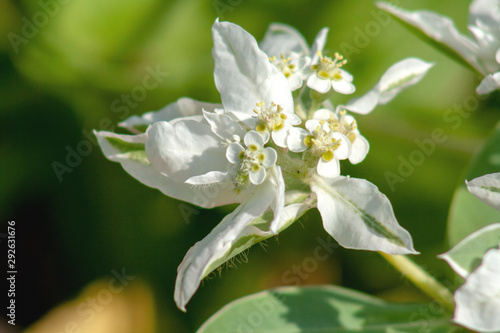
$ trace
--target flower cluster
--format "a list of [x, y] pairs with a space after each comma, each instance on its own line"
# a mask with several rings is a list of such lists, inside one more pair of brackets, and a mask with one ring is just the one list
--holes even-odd
[[469, 10], [469, 23], [468, 28], [473, 38], [471, 38], [460, 33], [450, 18], [425, 10], [411, 12], [400, 9], [393, 5], [386, 3], [378, 3], [378, 6], [409, 25], [415, 28], [439, 44], [450, 54], [454, 55], [484, 78], [476, 89], [477, 94], [487, 94], [500, 88], [500, 0], [474, 0], [471, 4]]
[[[327, 97], [335, 93], [350, 94], [354, 92], [353, 77], [345, 69], [346, 61], [339, 53], [329, 57], [324, 49], [328, 29], [321, 29], [311, 48], [297, 30], [282, 24], [272, 24], [260, 44], [247, 32], [237, 25], [216, 20], [212, 29], [214, 45], [213, 54], [215, 62], [214, 79], [223, 104], [213, 104], [182, 98], [159, 111], [131, 117], [119, 125], [136, 135], [117, 134], [103, 131], [95, 133], [106, 158], [120, 163], [128, 173], [148, 186], [158, 189], [168, 196], [207, 208], [233, 203], [241, 204], [225, 218], [208, 235], [189, 250], [179, 267], [174, 298], [179, 308], [183, 311], [204, 277], [225, 262], [254, 244], [279, 233], [311, 208], [316, 207], [320, 211], [325, 229], [344, 247], [398, 254], [415, 254], [410, 234], [398, 224], [389, 201], [374, 185], [365, 180], [341, 176], [340, 160], [348, 160], [354, 164], [362, 162], [369, 150], [368, 141], [361, 135], [354, 117], [346, 111], [366, 114], [379, 104], [387, 103], [401, 90], [419, 81], [432, 65], [416, 58], [406, 59], [390, 67], [371, 91], [343, 105], [333, 106]], [[299, 182], [301, 190], [293, 189]]]

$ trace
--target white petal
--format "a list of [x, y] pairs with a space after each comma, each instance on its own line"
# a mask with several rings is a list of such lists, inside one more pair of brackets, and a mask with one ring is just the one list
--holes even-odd
[[349, 161], [353, 164], [357, 164], [363, 161], [367, 154], [369, 150], [369, 144], [367, 140], [361, 135], [360, 134], [356, 134], [356, 138], [352, 144], [352, 151], [349, 157]]
[[460, 56], [468, 63], [481, 73], [482, 70], [478, 63], [476, 56], [479, 52], [478, 46], [471, 40], [459, 32], [454, 25], [453, 21], [447, 17], [441, 16], [435, 13], [426, 10], [410, 12], [402, 10], [395, 6], [387, 3], [378, 2], [377, 6], [382, 9], [387, 11], [408, 24], [413, 26], [421, 31], [432, 39], [450, 48], [452, 52], [456, 52]]
[[299, 31], [289, 25], [278, 23], [272, 23], [268, 28], [261, 42], [259, 43], [260, 49], [267, 53], [268, 57], [276, 56], [278, 59], [282, 53], [285, 54], [288, 52], [294, 52], [302, 54], [307, 54], [309, 51], [309, 47], [306, 41]]
[[286, 113], [287, 118], [285, 122], [291, 125], [299, 125], [301, 123], [301, 119], [296, 114], [292, 113]]
[[287, 145], [289, 149], [293, 152], [297, 152], [296, 153], [305, 151], [308, 147], [304, 142], [304, 139], [311, 134], [307, 131], [301, 128], [294, 127], [289, 130], [289, 134], [287, 138]]
[[338, 159], [334, 158], [333, 159], [329, 161], [324, 161], [321, 157], [318, 162], [317, 168], [317, 172], [320, 176], [328, 178], [334, 178], [339, 176], [340, 174], [340, 164]]
[[221, 22], [215, 21], [212, 30], [214, 43], [213, 54], [215, 62], [215, 69], [214, 73], [215, 83], [221, 95], [222, 102], [226, 110], [234, 111], [240, 120], [248, 118], [253, 116], [256, 103], [264, 101], [267, 106], [273, 102], [281, 106], [287, 111], [293, 111], [293, 98], [286, 78], [269, 60], [267, 55], [260, 50], [255, 39], [247, 32], [237, 25], [227, 22]]
[[324, 120], [328, 120], [332, 117], [337, 120], [338, 120], [338, 118], [336, 114], [332, 111], [328, 109], [324, 108], [318, 110], [313, 113], [313, 118], [316, 119]]
[[305, 123], [305, 126], [307, 130], [311, 133], [313, 133], [317, 128], [321, 126], [320, 123], [320, 121], [321, 119], [312, 118], [314, 119], [307, 120]]
[[205, 118], [210, 125], [213, 132], [222, 139], [231, 139], [235, 135], [242, 137], [245, 135], [245, 132], [241, 125], [227, 114], [222, 114], [204, 111], [203, 114]]
[[334, 152], [334, 158], [342, 160], [346, 159], [350, 156], [352, 149], [350, 140], [344, 135], [340, 133], [336, 132], [334, 133], [333, 134], [333, 138], [338, 141], [340, 140], [340, 145]]
[[343, 80], [332, 80], [331, 83], [334, 90], [339, 93], [344, 94], [351, 94], [355, 92], [355, 86], [351, 83], [346, 80], [342, 79]]
[[281, 226], [283, 226], [283, 220], [285, 200], [285, 184], [282, 173], [281, 168], [275, 166], [267, 170], [270, 174], [269, 180], [274, 184], [275, 188], [275, 196], [271, 205], [274, 214], [273, 219], [270, 224], [270, 231], [276, 235]]
[[198, 288], [201, 281], [204, 278], [215, 268], [211, 264], [215, 262], [219, 258], [224, 256], [231, 248], [234, 243], [238, 241], [244, 229], [257, 217], [266, 211], [274, 197], [274, 185], [270, 182], [266, 182], [255, 189], [255, 191], [247, 200], [237, 207], [235, 211], [225, 217], [204, 239], [197, 243], [189, 250], [178, 268], [174, 297], [176, 303], [179, 309], [186, 311], [185, 307]]
[[476, 92], [480, 95], [488, 94], [489, 93], [500, 88], [500, 72], [499, 72], [492, 74], [488, 75], [481, 81], [480, 85], [476, 88]]
[[280, 147], [285, 148], [287, 147], [287, 139], [289, 130], [293, 127], [289, 124], [284, 122], [284, 125], [280, 130], [276, 131], [273, 130], [271, 134], [273, 140], [276, 145]]
[[244, 142], [247, 148], [251, 145], [256, 145], [258, 149], [259, 149], [263, 147], [265, 142], [264, 139], [257, 131], [251, 130], [245, 134], [244, 141]]
[[177, 118], [181, 118], [196, 115], [202, 115], [202, 109], [213, 111], [214, 109], [223, 107], [222, 105], [196, 101], [194, 99], [183, 97], [172, 103], [157, 111], [148, 112], [140, 116], [133, 115], [124, 121], [118, 124], [118, 126], [128, 129], [131, 133], [136, 133], [145, 132], [142, 130], [138, 130], [138, 127], [143, 127], [158, 121], [170, 121]]
[[263, 132], [259, 132], [257, 133], [261, 136], [264, 143], [264, 144], [268, 142], [270, 138], [270, 134], [267, 130]]
[[288, 76], [288, 81], [289, 87], [291, 91], [294, 91], [302, 87], [303, 81], [300, 75], [294, 74], [289, 77]]
[[401, 91], [406, 88], [419, 82], [434, 64], [423, 61], [417, 58], [407, 58], [394, 64], [384, 73], [379, 82], [380, 86], [379, 87], [381, 95], [379, 102], [379, 104], [386, 104], [391, 100]]
[[361, 114], [368, 114], [377, 106], [380, 96], [379, 87], [378, 83], [374, 88], [364, 95], [363, 96], [354, 98], [349, 101], [348, 104], [340, 107], [342, 109], [347, 109], [347, 110]]
[[339, 244], [347, 248], [380, 251], [390, 254], [416, 254], [410, 234], [398, 224], [389, 201], [386, 196], [379, 192], [376, 186], [365, 180], [340, 176], [334, 179], [328, 179], [317, 177], [311, 182], [311, 190], [317, 194], [318, 208], [322, 217], [325, 230], [336, 239]]
[[165, 173], [171, 178], [177, 181], [184, 181], [192, 176], [204, 174], [210, 171], [226, 171], [225, 148], [221, 145], [220, 140], [212, 131], [209, 125], [205, 122], [201, 122], [190, 117], [181, 119], [173, 124], [161, 121], [157, 122], [150, 126], [147, 132], [148, 138], [146, 145], [146, 153], [152, 165], [160, 171]]
[[474, 26], [478, 21], [484, 24], [492, 30], [496, 29], [497, 31], [500, 24], [500, 9], [498, 0], [474, 0], [471, 4], [469, 8], [469, 23]]
[[323, 93], [327, 93], [330, 89], [332, 85], [332, 80], [328, 79], [322, 79], [317, 76], [315, 72], [314, 74], [310, 75], [307, 81], [307, 86], [312, 89], [318, 92]]
[[319, 60], [318, 51], [323, 51], [324, 47], [325, 46], [328, 32], [328, 28], [324, 28], [319, 31], [311, 48], [311, 50], [312, 64], [316, 64]]
[[455, 322], [470, 329], [482, 332], [496, 332], [500, 331], [500, 256], [500, 250], [496, 249], [490, 249], [484, 256], [481, 265], [473, 272], [469, 276], [464, 284], [456, 291], [454, 296], [456, 304], [454, 319]]
[[264, 167], [258, 167], [260, 168], [256, 171], [250, 171], [249, 176], [251, 183], [255, 185], [259, 185], [265, 180], [266, 176], [266, 172]]
[[396, 95], [406, 88], [419, 82], [427, 72], [433, 65], [416, 58], [407, 58], [391, 66], [383, 75], [378, 83], [367, 93], [363, 96], [350, 100], [344, 107], [350, 111], [362, 114], [366, 114], [372, 111], [378, 104], [385, 104], [392, 100]]
[[188, 179], [187, 179], [185, 183], [193, 185], [203, 185], [212, 184], [227, 183], [228, 188], [230, 186], [229, 182], [231, 178], [229, 174], [230, 173], [225, 172], [215, 171], [211, 171], [206, 174], [197, 176], [194, 176]]
[[471, 193], [482, 201], [500, 211], [500, 173], [492, 173], [474, 179], [469, 182], [466, 182], [468, 189]]
[[272, 166], [276, 163], [277, 159], [277, 153], [274, 149], [270, 147], [267, 147], [261, 152], [265, 155], [264, 160], [262, 163], [263, 166], [267, 168]]
[[132, 155], [123, 153], [109, 142], [107, 138], [119, 139], [125, 142], [146, 144], [147, 134], [133, 136], [117, 134], [109, 132], [102, 131], [100, 132], [94, 132], [98, 140], [100, 146], [105, 156], [112, 161], [119, 162], [128, 174], [147, 186], [157, 189], [167, 196], [184, 201], [206, 208], [211, 208], [217, 206], [225, 205], [239, 201], [230, 188], [220, 187], [193, 187], [192, 185], [175, 181], [159, 171], [150, 164], [144, 163], [138, 160]]
[[353, 81], [353, 77], [350, 73], [345, 70], [340, 68], [339, 70], [343, 79], [344, 80], [348, 82], [352, 82]]
[[243, 146], [240, 144], [236, 142], [232, 142], [232, 143], [228, 145], [226, 152], [226, 157], [229, 162], [233, 164], [237, 164], [241, 163], [240, 154], [241, 152], [245, 150]]

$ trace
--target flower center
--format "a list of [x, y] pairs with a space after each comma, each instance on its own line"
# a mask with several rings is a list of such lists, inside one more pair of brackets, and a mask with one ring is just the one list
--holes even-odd
[[269, 59], [287, 78], [291, 76], [297, 69], [296, 65], [291, 63], [291, 58], [289, 57], [285, 57], [283, 53], [281, 53], [280, 59], [275, 58], [277, 56], [269, 57]]
[[240, 162], [237, 167], [233, 181], [237, 191], [241, 190], [248, 186], [253, 180], [249, 173], [258, 173], [262, 168], [266, 169], [266, 166], [276, 163], [270, 155], [265, 153], [265, 148], [259, 147], [255, 144], [251, 144], [245, 149], [240, 151], [238, 155]]
[[317, 64], [311, 66], [311, 69], [317, 72], [317, 76], [323, 79], [331, 79], [337, 81], [342, 80], [342, 74], [339, 69], [348, 62], [343, 57], [343, 56], [338, 53], [334, 53], [335, 59], [328, 57], [322, 55], [321, 51], [318, 51], [318, 55], [320, 58], [320, 62]]
[[328, 131], [323, 128], [326, 121], [322, 120], [317, 128], [313, 131], [312, 135], [309, 135], [304, 138], [304, 144], [310, 147], [310, 151], [312, 155], [319, 157], [326, 161], [331, 161], [334, 157], [334, 151], [338, 149], [341, 144], [341, 139], [336, 140], [333, 136], [334, 131], [332, 130], [333, 125], [329, 124], [330, 130]]
[[279, 131], [285, 126], [284, 123], [287, 118], [286, 114], [282, 113], [283, 109], [280, 105], [276, 105], [273, 101], [271, 104], [271, 107], [267, 108], [266, 109], [265, 104], [262, 100], [262, 102], [256, 104], [258, 108], [254, 109], [258, 119], [256, 129], [257, 132], [262, 133], [269, 131]]
[[344, 110], [340, 111], [340, 121], [338, 121], [338, 127], [337, 131], [338, 131], [346, 136], [351, 142], [352, 143], [355, 141], [356, 137], [356, 133], [354, 132], [357, 128], [357, 123], [355, 119], [351, 117], [353, 119], [346, 119], [346, 112], [347, 111]]

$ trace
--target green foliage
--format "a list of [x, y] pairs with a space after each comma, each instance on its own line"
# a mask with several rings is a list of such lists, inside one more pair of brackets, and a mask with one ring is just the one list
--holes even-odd
[[283, 287], [254, 294], [237, 300], [227, 305], [206, 321], [197, 333], [242, 332], [246, 331], [265, 332], [307, 333], [332, 332], [369, 332], [374, 333], [391, 332], [448, 332], [455, 328], [450, 322], [450, 317], [438, 303], [423, 304], [403, 304], [389, 303], [377, 298], [345, 288], [332, 286], [311, 286], [309, 287]]
[[[495, 223], [500, 221], [500, 212], [484, 203], [472, 195], [467, 189], [464, 181], [457, 187], [451, 207], [449, 217], [447, 234], [449, 243], [452, 247], [468, 235], [490, 224]], [[465, 179], [468, 180], [491, 173], [498, 172], [500, 169], [499, 156], [500, 158], [500, 128], [498, 125], [496, 130], [482, 149], [473, 160], [466, 174]]]

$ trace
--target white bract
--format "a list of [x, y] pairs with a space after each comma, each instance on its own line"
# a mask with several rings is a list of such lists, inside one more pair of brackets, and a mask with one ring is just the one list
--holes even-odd
[[439, 256], [446, 261], [456, 273], [467, 281], [455, 291], [454, 297], [456, 305], [453, 320], [457, 323], [472, 330], [482, 332], [500, 332], [500, 326], [500, 284], [500, 253], [498, 240], [500, 239], [500, 224], [491, 224], [469, 235], [448, 252]]
[[424, 34], [437, 42], [449, 52], [459, 58], [484, 77], [482, 81], [476, 90], [478, 94], [486, 94], [500, 88], [500, 0], [474, 0], [469, 7], [469, 23], [468, 28], [473, 38], [464, 35], [459, 32], [450, 18], [428, 11], [423, 10], [411, 12], [400, 9], [393, 5], [386, 3], [378, 3], [378, 6], [404, 22], [418, 29]]
[[[454, 297], [456, 305], [453, 321], [465, 327], [481, 332], [500, 332], [500, 251], [499, 247], [500, 233], [500, 224], [491, 224], [469, 235], [448, 252], [439, 256], [446, 261], [456, 273], [466, 280], [464, 284], [456, 290]], [[472, 194], [496, 209], [500, 211], [500, 173], [493, 173], [476, 178], [466, 183], [467, 187]], [[481, 258], [481, 264], [476, 264]]]
[[500, 211], [500, 173], [494, 173], [492, 174], [488, 174], [474, 179], [468, 182], [466, 180], [466, 184], [470, 192], [482, 201]]
[[[344, 247], [399, 254], [415, 253], [410, 234], [398, 224], [389, 201], [374, 185], [365, 180], [341, 176], [340, 161], [348, 159], [353, 164], [360, 163], [368, 153], [369, 143], [359, 132], [355, 119], [344, 110], [367, 114], [378, 104], [386, 103], [403, 89], [419, 81], [431, 65], [417, 59], [405, 59], [389, 69], [374, 89], [362, 97], [335, 109], [321, 92], [332, 89], [342, 93], [353, 93], [352, 76], [340, 68], [345, 61], [338, 56], [333, 60], [321, 54], [326, 41], [327, 28], [321, 29], [310, 50], [300, 33], [284, 25], [272, 25], [261, 44], [262, 50], [250, 34], [237, 25], [216, 20], [212, 29], [214, 45], [213, 54], [215, 62], [214, 77], [223, 104], [204, 103], [184, 98], [155, 113], [149, 112], [140, 117], [134, 116], [119, 124], [137, 135], [96, 132], [101, 148], [108, 159], [118, 162], [134, 177], [149, 186], [160, 189], [165, 194], [206, 208], [235, 203], [241, 204], [220, 222], [208, 235], [189, 250], [178, 269], [174, 298], [179, 308], [183, 310], [205, 277], [215, 269], [254, 244], [273, 236], [286, 228], [310, 208], [316, 207], [320, 211], [325, 229]], [[290, 185], [302, 182], [303, 191], [290, 190]]]

